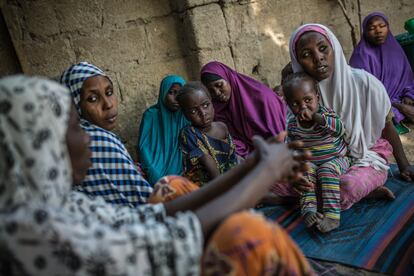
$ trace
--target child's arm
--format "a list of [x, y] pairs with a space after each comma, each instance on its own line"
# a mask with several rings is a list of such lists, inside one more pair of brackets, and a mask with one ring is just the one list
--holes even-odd
[[338, 137], [344, 135], [345, 130], [344, 130], [342, 122], [339, 117], [339, 116], [334, 113], [329, 112], [328, 112], [321, 113], [314, 113], [313, 116], [313, 120], [319, 125], [323, 128], [327, 129], [331, 132], [333, 136]]
[[213, 179], [220, 175], [219, 168], [218, 170], [217, 165], [213, 158], [210, 155], [204, 154], [199, 160], [203, 167], [205, 168], [206, 172], [210, 175], [210, 179]]

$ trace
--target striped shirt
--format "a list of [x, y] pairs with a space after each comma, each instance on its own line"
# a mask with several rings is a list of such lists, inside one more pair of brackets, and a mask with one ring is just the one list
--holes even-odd
[[308, 150], [312, 153], [312, 157], [308, 160], [316, 165], [320, 165], [338, 157], [344, 157], [347, 153], [347, 146], [344, 140], [345, 130], [339, 116], [332, 110], [322, 106], [321, 105], [317, 113], [321, 114], [325, 121], [325, 125], [315, 125], [309, 128], [302, 127], [293, 113], [289, 112], [288, 117], [288, 139], [292, 141], [297, 140], [303, 141], [304, 145], [301, 149]]

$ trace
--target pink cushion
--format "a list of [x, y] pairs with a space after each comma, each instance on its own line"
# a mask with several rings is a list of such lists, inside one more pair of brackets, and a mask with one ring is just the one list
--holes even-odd
[[[349, 169], [347, 173], [341, 176], [341, 208], [344, 210], [350, 208], [355, 203], [359, 201], [366, 196], [372, 191], [378, 187], [384, 185], [388, 174], [387, 170], [379, 171], [371, 167], [360, 167], [354, 166]], [[299, 195], [293, 189], [292, 185], [288, 183], [275, 183], [271, 189], [271, 192], [277, 195], [285, 197], [286, 196], [294, 197]], [[387, 160], [392, 154], [392, 148], [388, 141], [381, 138], [371, 149]]]

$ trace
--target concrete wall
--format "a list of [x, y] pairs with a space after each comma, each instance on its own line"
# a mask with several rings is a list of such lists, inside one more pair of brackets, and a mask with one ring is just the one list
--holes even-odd
[[[288, 42], [291, 32], [302, 23], [318, 22], [329, 26], [337, 35], [348, 57], [352, 51], [350, 29], [337, 2], [333, 0], [160, 0], [93, 0], [89, 1], [73, 0], [4, 0], [0, 4], [13, 47], [18, 57], [10, 58], [0, 46], [0, 57], [3, 63], [0, 67], [0, 74], [4, 74], [5, 67], [12, 68], [17, 63], [25, 73], [45, 75], [51, 77], [59, 76], [64, 69], [73, 63], [84, 60], [91, 62], [105, 70], [113, 80], [120, 99], [120, 110], [119, 125], [116, 131], [122, 137], [130, 151], [134, 151], [140, 118], [144, 110], [156, 102], [160, 80], [167, 74], [180, 74], [189, 79], [196, 79], [201, 66], [212, 59], [219, 60], [272, 86], [280, 82], [280, 70], [289, 61]], [[414, 15], [414, 1], [410, 0], [361, 0], [362, 17], [375, 10], [383, 10], [389, 17], [394, 35], [403, 32], [403, 22]], [[359, 28], [357, 0], [344, 0], [345, 6], [354, 25]], [[4, 36], [0, 20], [0, 39]]]

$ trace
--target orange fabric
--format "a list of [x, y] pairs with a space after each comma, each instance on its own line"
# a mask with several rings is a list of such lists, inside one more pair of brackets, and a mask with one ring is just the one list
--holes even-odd
[[192, 182], [184, 177], [172, 175], [173, 176], [166, 176], [160, 179], [154, 186], [154, 190], [149, 198], [148, 202], [154, 204], [169, 201], [181, 196], [192, 192], [200, 188]]
[[314, 275], [314, 273], [305, 257], [300, 250], [285, 231], [275, 223], [267, 222], [263, 216], [245, 211], [231, 216], [217, 229], [211, 238], [204, 253], [202, 265], [202, 275], [212, 275]]

